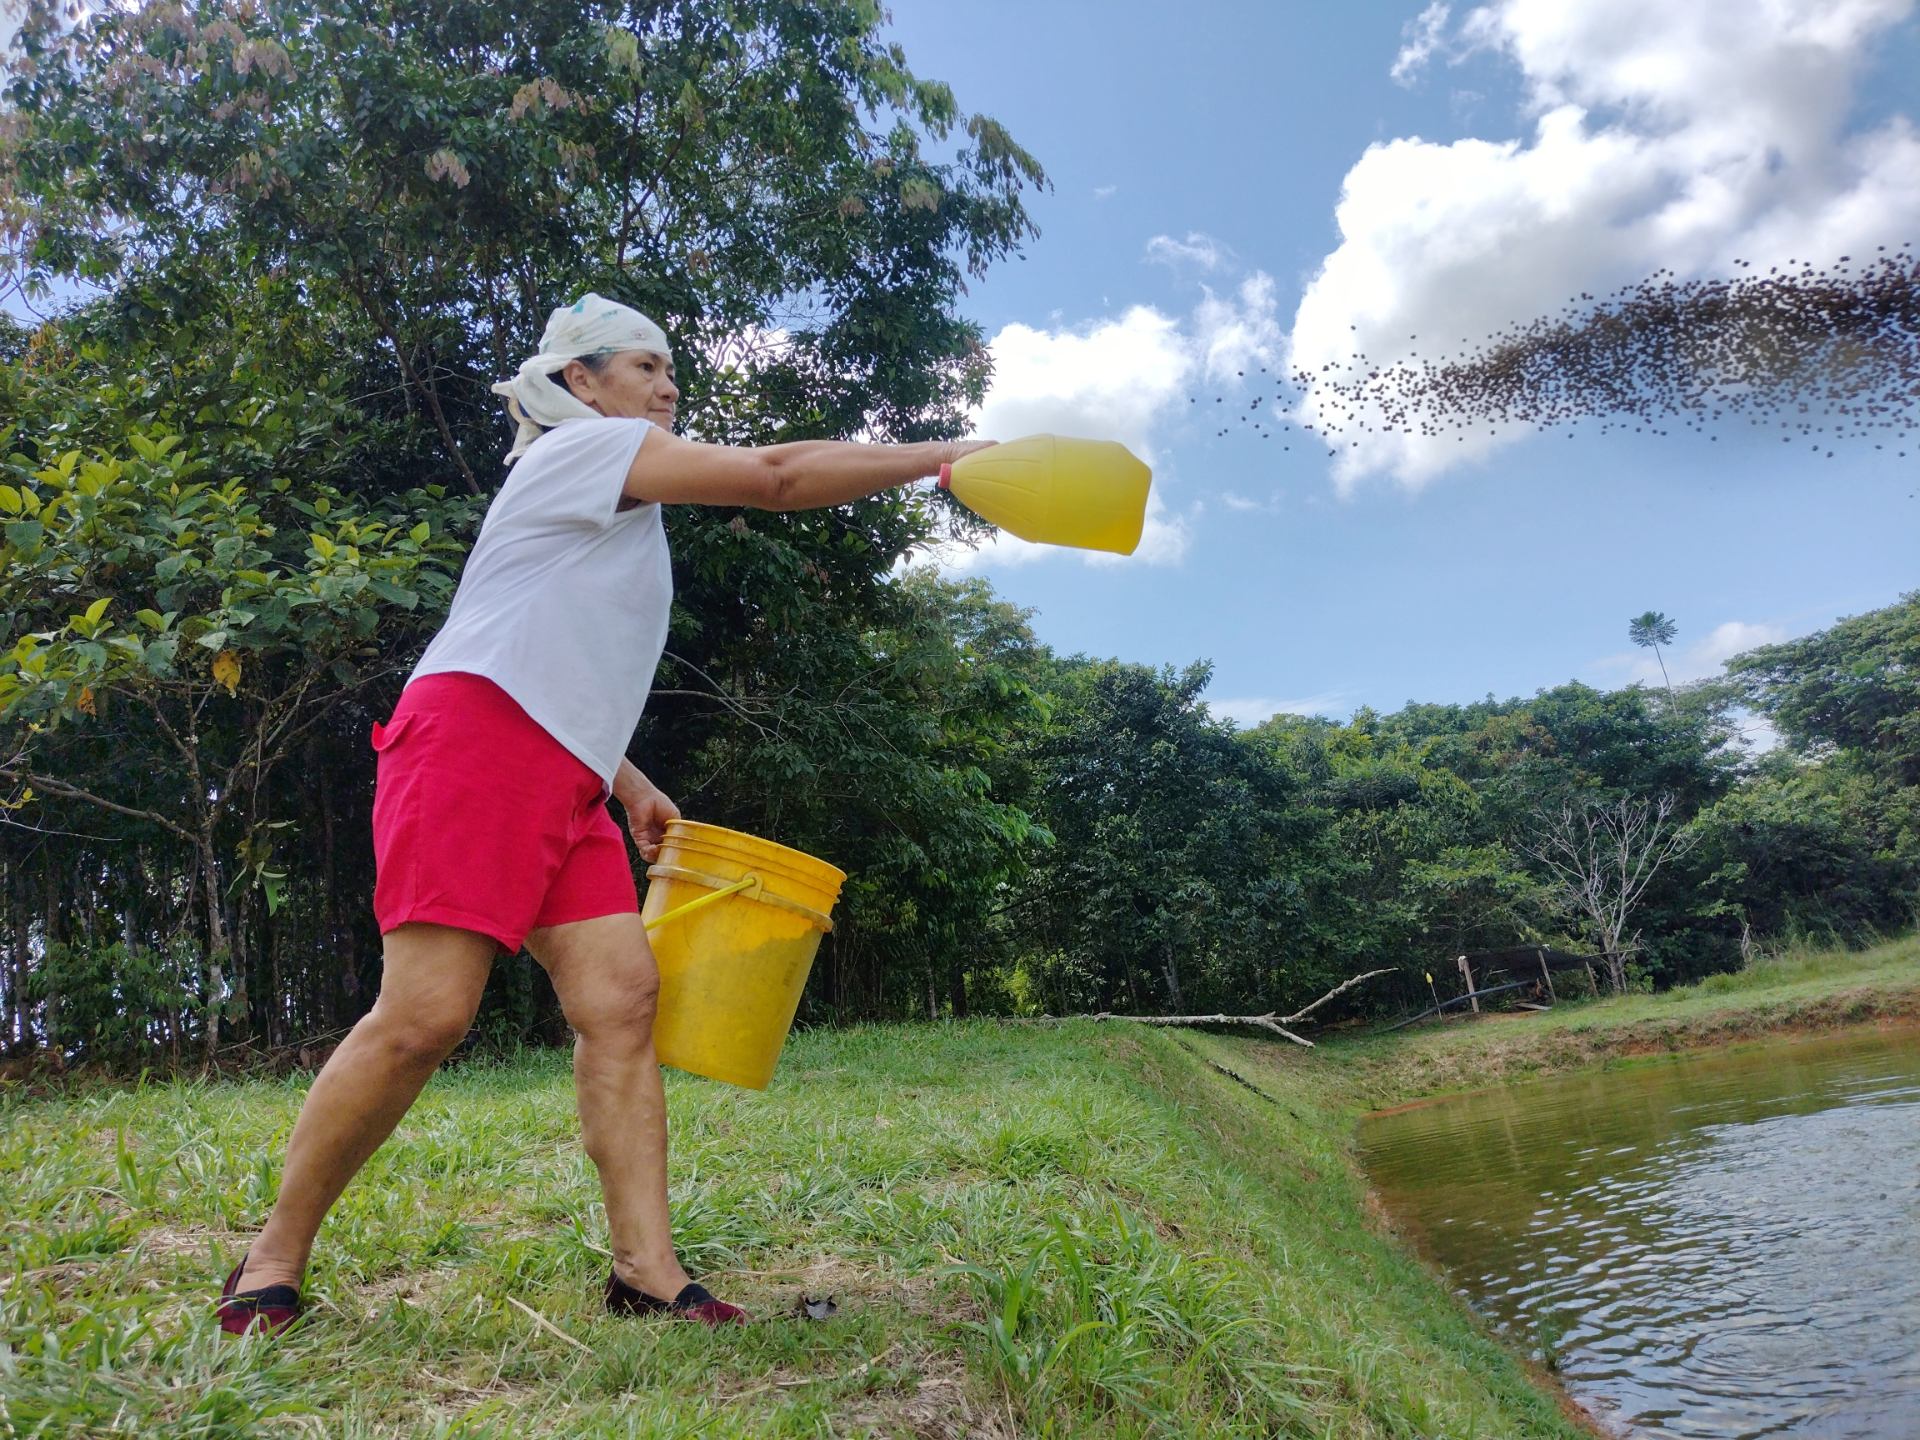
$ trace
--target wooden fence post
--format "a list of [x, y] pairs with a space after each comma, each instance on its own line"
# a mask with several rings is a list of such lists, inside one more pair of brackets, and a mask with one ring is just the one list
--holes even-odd
[[1539, 961], [1548, 992], [1551, 1001], [1557, 1002], [1557, 995], [1554, 989], [1549, 968], [1543, 950], [1536, 948], [1536, 957]]
[[1464, 978], [1472, 1009], [1475, 1014], [1481, 1013], [1477, 998], [1474, 994], [1475, 987], [1472, 972], [1465, 955], [1457, 957], [1458, 966]]

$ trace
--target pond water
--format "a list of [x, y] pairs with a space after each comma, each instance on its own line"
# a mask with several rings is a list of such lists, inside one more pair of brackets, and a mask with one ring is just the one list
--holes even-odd
[[1920, 1437], [1920, 1028], [1792, 1039], [1540, 1081], [1368, 1118], [1359, 1131], [1365, 1165], [1385, 1205], [1478, 1309], [1523, 1350], [1554, 1355], [1567, 1388], [1607, 1426], [1624, 1435], [1690, 1437]]

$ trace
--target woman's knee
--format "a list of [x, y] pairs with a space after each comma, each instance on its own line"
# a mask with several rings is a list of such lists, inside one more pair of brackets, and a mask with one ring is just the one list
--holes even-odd
[[445, 1059], [467, 1034], [480, 1000], [499, 942], [478, 933], [424, 923], [402, 925], [387, 933], [383, 942], [383, 976], [378, 998], [366, 1021], [373, 1039], [404, 1061], [430, 1067]]
[[403, 1007], [377, 1003], [369, 1018], [375, 1023], [377, 1040], [404, 1062], [431, 1067], [443, 1062], [466, 1036], [473, 1018], [471, 1011], [462, 1005], [411, 1005]]
[[651, 964], [625, 967], [596, 985], [586, 1003], [573, 1007], [582, 1012], [568, 1017], [575, 1030], [589, 1040], [641, 1046], [650, 1045], [659, 992], [658, 973]]

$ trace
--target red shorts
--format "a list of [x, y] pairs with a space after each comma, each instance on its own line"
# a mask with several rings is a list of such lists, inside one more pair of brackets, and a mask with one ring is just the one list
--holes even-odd
[[469, 674], [443, 672], [410, 682], [389, 721], [373, 729], [372, 746], [378, 755], [373, 827], [376, 868], [375, 913], [382, 935], [406, 922], [427, 922], [490, 935], [509, 952], [518, 951], [531, 929], [640, 909], [624, 834], [609, 813], [600, 776], [545, 731], [491, 680]]

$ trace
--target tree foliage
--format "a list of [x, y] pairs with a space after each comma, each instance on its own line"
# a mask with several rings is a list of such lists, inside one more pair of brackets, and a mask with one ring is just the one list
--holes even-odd
[[1892, 606], [1848, 619], [1804, 639], [1763, 647], [1734, 658], [1728, 665], [1729, 676], [1749, 701], [1801, 749], [1856, 752], [1875, 773], [1898, 786], [1920, 785], [1920, 591], [1914, 591]]
[[[508, 430], [485, 387], [529, 351], [551, 306], [592, 287], [650, 311], [676, 340], [688, 433], [720, 441], [950, 435], [987, 382], [989, 358], [959, 307], [966, 283], [1022, 244], [1042, 170], [997, 124], [911, 71], [867, 0], [690, 0], [549, 7], [467, 0], [431, 7], [196, 0], [88, 13], [34, 0], [0, 82], [0, 281], [31, 297], [53, 280], [87, 287], [87, 301], [43, 325], [0, 327], [0, 938], [0, 1043], [128, 1064], [324, 1038], [364, 1012], [376, 982], [368, 735], [444, 614], [454, 575], [501, 471]], [[1671, 800], [1690, 849], [1647, 878], [1633, 920], [1653, 984], [1737, 963], [1743, 939], [1814, 931], [1849, 938], [1911, 922], [1920, 890], [1920, 597], [1733, 662], [1731, 683], [1662, 693], [1562, 685], [1529, 697], [1230, 728], [1205, 708], [1206, 664], [1166, 670], [1054, 653], [986, 586], [903, 565], [969, 522], [926, 493], [795, 515], [682, 508], [668, 516], [677, 585], [667, 655], [632, 754], [693, 814], [814, 851], [852, 875], [804, 1002], [805, 1019], [1117, 1008], [1285, 1012], [1359, 970], [1391, 965], [1405, 983], [1342, 997], [1350, 1005], [1426, 999], [1421, 973], [1468, 949], [1582, 940], [1528, 839], [1534, 816]], [[496, 966], [482, 1027], [510, 1039], [564, 1033], [538, 967]], [[1733, 744], [1736, 705], [1770, 717], [1787, 746], [1756, 763]]]
[[[1024, 200], [1045, 176], [1002, 128], [912, 72], [861, 0], [792, 0], [543, 7], [473, 1], [423, 8], [210, 2], [92, 11], [31, 2], [0, 85], [0, 227], [7, 281], [29, 297], [53, 280], [83, 283], [96, 298], [55, 325], [5, 332], [9, 465], [7, 695], [17, 801], [38, 778], [31, 831], [13, 830], [12, 1034], [26, 1034], [25, 967], [50, 944], [104, 942], [109, 904], [132, 946], [188, 933], [206, 961], [171, 1026], [277, 1041], [337, 1025], [364, 1004], [378, 949], [366, 919], [366, 733], [444, 612], [448, 577], [499, 475], [508, 429], [486, 387], [528, 353], [551, 306], [593, 286], [652, 312], [675, 338], [690, 433], [741, 444], [813, 436], [949, 435], [984, 388], [989, 359], [958, 304], [964, 285], [1032, 233]], [[1011, 622], [960, 615], [941, 590], [890, 582], [899, 560], [963, 522], [929, 498], [902, 495], [810, 515], [677, 511], [672, 652], [638, 752], [692, 810], [829, 852], [859, 876], [828, 956], [825, 1008], [871, 1012], [913, 993], [992, 902], [1031, 827], [1022, 809], [989, 793], [999, 727], [1032, 701], [992, 653]], [[508, 976], [488, 999], [493, 1014], [549, 1013], [539, 980]]]
[[318, 7], [310, 0], [212, 0], [103, 10], [72, 26], [55, 0], [31, 0], [19, 39], [0, 161], [0, 222], [12, 236], [15, 280], [29, 288], [57, 276], [111, 288], [123, 310], [149, 316], [221, 305], [237, 279], [291, 288], [282, 298], [340, 317], [339, 353], [361, 356], [382, 385], [376, 407], [413, 418], [422, 458], [454, 467], [476, 490], [498, 478], [499, 423], [486, 383], [517, 365], [558, 297], [597, 287], [655, 315], [682, 350], [689, 425], [705, 438], [743, 440], [870, 431], [903, 439], [950, 432], [985, 380], [987, 357], [955, 306], [966, 273], [981, 274], [1031, 233], [1022, 194], [1045, 180], [1037, 164], [990, 118], [961, 112], [948, 86], [916, 77], [879, 34], [880, 10], [863, 0], [743, 0], [554, 6], [479, 0], [408, 9], [364, 2]]
[[1671, 697], [1672, 685], [1665, 668], [1662, 647], [1671, 644], [1678, 634], [1678, 624], [1661, 612], [1649, 610], [1629, 621], [1629, 637], [1636, 646], [1653, 650], [1659, 663], [1664, 683]]

